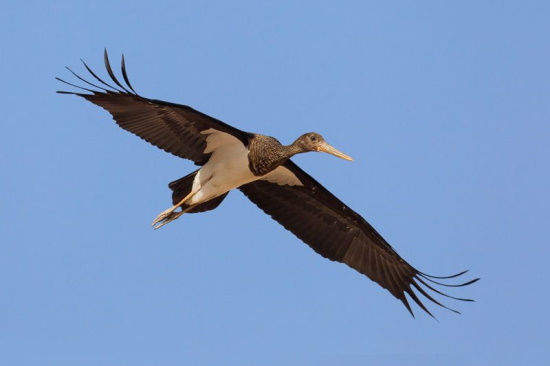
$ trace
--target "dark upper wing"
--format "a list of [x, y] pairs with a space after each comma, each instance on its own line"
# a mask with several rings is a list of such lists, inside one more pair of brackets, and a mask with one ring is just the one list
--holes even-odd
[[446, 308], [427, 293], [426, 289], [457, 300], [472, 301], [467, 299], [460, 299], [446, 295], [434, 288], [433, 284], [453, 287], [469, 285], [478, 279], [456, 285], [451, 285], [437, 282], [433, 279], [447, 279], [459, 276], [465, 272], [446, 277], [433, 277], [418, 271], [399, 256], [395, 251], [369, 223], [342, 202], [291, 161], [287, 161], [283, 166], [296, 176], [303, 186], [272, 183], [266, 180], [259, 180], [244, 185], [239, 188], [252, 202], [307, 244], [320, 255], [331, 260], [344, 263], [376, 282], [401, 301], [414, 316], [405, 294], [406, 292], [423, 310], [432, 315], [420, 300], [415, 291], [437, 304]]
[[121, 69], [125, 85], [117, 79], [112, 70], [106, 50], [104, 58], [107, 71], [111, 79], [117, 86], [112, 86], [101, 79], [84, 63], [87, 70], [101, 85], [96, 85], [79, 76], [69, 69], [73, 75], [93, 89], [81, 87], [57, 78], [61, 81], [86, 92], [70, 92], [60, 91], [59, 93], [78, 95], [97, 105], [102, 107], [109, 112], [120, 127], [138, 136], [148, 142], [179, 157], [192, 160], [200, 166], [206, 162], [210, 154], [202, 153], [206, 147], [206, 135], [200, 133], [211, 128], [235, 136], [246, 144], [249, 134], [193, 109], [187, 106], [149, 99], [139, 96], [132, 87], [127, 76], [124, 57], [122, 57]]

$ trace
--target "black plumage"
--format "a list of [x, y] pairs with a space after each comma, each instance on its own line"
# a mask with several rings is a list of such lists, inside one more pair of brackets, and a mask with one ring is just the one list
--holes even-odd
[[[468, 301], [472, 300], [453, 297], [441, 292], [434, 285], [453, 287], [465, 286], [474, 283], [477, 279], [457, 284], [448, 284], [441, 281], [461, 276], [467, 271], [450, 276], [442, 277], [431, 276], [417, 270], [400, 257], [396, 252], [371, 225], [291, 161], [289, 157], [297, 153], [309, 151], [324, 151], [349, 160], [348, 157], [324, 142], [323, 138], [315, 133], [304, 134], [291, 145], [283, 146], [274, 138], [242, 131], [187, 106], [142, 97], [135, 92], [128, 79], [123, 57], [121, 67], [125, 85], [118, 80], [113, 72], [106, 52], [105, 63], [108, 74], [116, 86], [109, 85], [100, 78], [84, 63], [86, 68], [99, 84], [93, 84], [70, 70], [76, 77], [93, 89], [78, 86], [59, 79], [63, 82], [83, 90], [83, 92], [59, 92], [80, 96], [108, 111], [119, 126], [158, 147], [181, 158], [192, 160], [196, 165], [203, 166], [209, 162], [216, 150], [206, 152], [208, 145], [225, 148], [226, 141], [215, 145], [209, 138], [214, 132], [220, 136], [231, 136], [227, 143], [240, 142], [248, 151], [248, 168], [255, 178], [237, 187], [257, 206], [325, 258], [344, 263], [375, 281], [403, 303], [409, 311], [413, 314], [407, 295], [426, 312], [431, 315], [418, 294], [441, 306], [450, 309], [431, 296], [428, 290], [453, 299]], [[172, 199], [175, 206], [158, 220], [162, 225], [178, 217], [184, 212], [203, 212], [216, 208], [227, 195], [227, 191], [204, 202], [194, 203], [187, 199], [200, 169], [168, 185], [173, 192]], [[181, 205], [182, 212], [173, 211]]]

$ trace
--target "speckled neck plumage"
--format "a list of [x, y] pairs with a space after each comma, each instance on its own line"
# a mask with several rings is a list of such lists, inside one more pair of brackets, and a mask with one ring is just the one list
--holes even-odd
[[303, 152], [301, 148], [294, 143], [290, 145], [282, 145], [278, 140], [272, 137], [256, 134], [249, 140], [248, 148], [250, 152], [248, 156], [250, 170], [257, 176], [262, 176], [274, 170], [295, 154]]

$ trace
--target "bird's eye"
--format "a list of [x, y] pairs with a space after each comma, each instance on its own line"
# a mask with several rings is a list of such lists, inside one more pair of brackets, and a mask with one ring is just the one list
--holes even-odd
[[312, 142], [316, 142], [317, 141], [317, 137], [314, 135], [310, 135], [310, 139]]

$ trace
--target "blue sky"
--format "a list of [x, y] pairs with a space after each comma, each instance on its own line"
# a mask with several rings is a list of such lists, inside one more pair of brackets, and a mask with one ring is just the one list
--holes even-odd
[[[487, 365], [543, 364], [548, 359], [550, 286], [544, 277], [549, 255], [550, 159], [550, 5], [545, 1], [424, 2], [322, 1], [280, 2], [225, 1], [191, 2], [30, 2], [6, 2], [0, 13], [2, 86], [0, 92], [3, 114], [0, 123], [1, 204], [0, 209], [0, 363], [10, 365], [322, 365], [406, 364]], [[475, 303], [446, 303], [463, 311], [461, 316], [432, 306], [437, 322], [417, 310], [416, 320], [386, 291], [344, 265], [326, 261], [252, 205], [240, 192], [233, 192], [215, 212], [184, 216], [156, 232], [149, 226], [154, 217], [171, 204], [167, 183], [192, 171], [195, 166], [156, 149], [117, 127], [105, 111], [76, 97], [54, 94], [64, 87], [54, 77], [71, 78], [65, 66], [83, 73], [80, 57], [103, 76], [102, 51], [107, 48], [115, 65], [124, 52], [132, 85], [141, 95], [189, 105], [247, 131], [272, 135], [287, 143], [308, 130], [320, 132], [330, 143], [356, 159], [351, 163], [324, 154], [303, 154], [294, 161], [373, 224], [405, 259], [425, 273], [445, 275], [469, 268], [482, 281], [452, 294], [476, 299]]]

